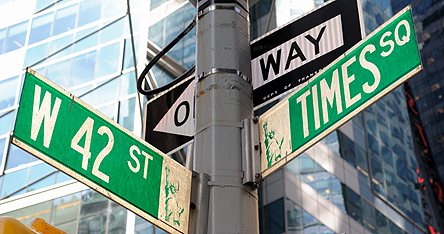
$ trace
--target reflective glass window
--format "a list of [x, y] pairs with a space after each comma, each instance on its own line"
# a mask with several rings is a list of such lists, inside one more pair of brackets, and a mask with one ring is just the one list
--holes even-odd
[[92, 27], [81, 31], [76, 33], [75, 37], [75, 41], [77, 41], [74, 45], [74, 53], [90, 48], [97, 45], [98, 43], [98, 38], [99, 32], [96, 32], [88, 36], [87, 35], [97, 30], [98, 29], [97, 25], [96, 27]]
[[397, 176], [404, 180], [405, 181], [407, 181], [407, 170], [406, 165], [403, 160], [397, 159], [396, 162], [396, 172]]
[[393, 172], [389, 170], [385, 169], [385, 178], [387, 189], [387, 194], [395, 199], [399, 200], [399, 193], [397, 185], [397, 181], [395, 176]]
[[92, 51], [85, 54], [80, 55], [73, 58], [72, 61], [71, 71], [69, 85], [71, 87], [93, 80], [94, 76], [94, 71], [96, 60], [96, 51]]
[[358, 146], [355, 147], [355, 152], [357, 164], [357, 168], [360, 169], [361, 169], [367, 173], [367, 174], [369, 173], [368, 166], [368, 160], [366, 152], [363, 150]]
[[337, 132], [339, 141], [341, 157], [342, 157], [354, 167], [356, 167], [355, 148], [354, 142], [351, 140], [340, 131]]
[[124, 96], [131, 94], [136, 93], [137, 89], [136, 87], [136, 83], [134, 71], [131, 72], [122, 74], [120, 78], [120, 95], [121, 97]]
[[54, 183], [59, 183], [64, 182], [70, 180], [72, 180], [72, 178], [64, 173], [60, 171], [56, 173], [56, 182]]
[[352, 190], [346, 186], [344, 184], [345, 197], [347, 214], [348, 214], [359, 223], [362, 223], [361, 202], [361, 197], [357, 194]]
[[374, 139], [376, 138], [371, 135], [372, 134], [367, 134], [368, 143], [369, 149], [370, 149], [372, 153], [379, 155], [379, 144], [378, 140]]
[[54, 16], [54, 12], [50, 12], [50, 13], [37, 17], [32, 20], [32, 24], [30, 34], [29, 40], [28, 44], [32, 44], [38, 42], [47, 38], [49, 38], [51, 31], [52, 24]]
[[264, 209], [265, 233], [280, 233], [285, 232], [285, 223], [284, 202], [284, 198], [280, 198], [280, 199], [273, 202], [265, 206]]
[[48, 201], [40, 203], [34, 205], [23, 208], [3, 214], [1, 215], [8, 216], [9, 216], [17, 219], [24, 224], [28, 225], [36, 218], [42, 218], [45, 220], [49, 221], [50, 216], [51, 202], [52, 201]]
[[8, 112], [10, 113], [0, 115], [0, 135], [6, 134], [7, 133], [11, 130], [12, 124], [12, 120], [14, 115], [14, 111]]
[[[154, 229], [152, 224], [146, 221], [140, 217], [136, 215], [135, 220], [135, 233], [146, 234], [153, 234], [153, 229]], [[157, 234], [157, 232], [155, 233]]]
[[120, 59], [120, 42], [116, 42], [116, 43], [103, 47], [98, 50], [97, 66], [96, 73], [96, 78], [99, 78], [113, 73], [117, 73], [120, 69], [119, 63]]
[[373, 110], [373, 108], [369, 108], [364, 111], [364, 115], [366, 124], [366, 127], [367, 131], [375, 135], [377, 135], [377, 130], [376, 119], [375, 115], [372, 110]]
[[[95, 213], [102, 212], [106, 211], [108, 207], [108, 199], [100, 194], [94, 191], [90, 190], [87, 190], [82, 192], [81, 205], [80, 216], [87, 216]], [[106, 216], [105, 214], [105, 218], [106, 220]]]
[[[17, 89], [17, 85], [19, 80], [17, 75], [14, 77], [10, 78], [0, 81], [0, 94], [1, 92], [0, 99], [0, 110], [6, 108], [10, 107], [14, 105]], [[1, 130], [0, 135], [2, 135], [3, 130]], [[0, 127], [0, 129], [3, 129], [3, 127]]]
[[384, 182], [383, 170], [382, 165], [379, 160], [377, 160], [372, 154], [371, 158], [371, 162], [372, 180], [375, 184], [376, 182], [378, 186], [382, 186], [383, 188]]
[[154, 0], [150, 1], [150, 9], [152, 10], [159, 6], [163, 3], [167, 1], [165, 0]]
[[339, 143], [337, 133], [337, 131], [335, 131], [333, 132], [323, 139], [320, 141], [330, 148], [335, 154], [340, 155], [339, 147]]
[[388, 220], [386, 216], [381, 213], [377, 210], [375, 209], [376, 216], [376, 220], [377, 232], [379, 234], [385, 234], [390, 233]]
[[23, 67], [34, 66], [34, 64], [40, 61], [44, 61], [47, 55], [48, 51], [48, 43], [44, 43], [44, 44], [27, 49], [25, 58], [24, 65]]
[[62, 230], [67, 233], [76, 233], [77, 229], [77, 220], [74, 220], [72, 221], [60, 224], [59, 224], [52, 225], [59, 229]]
[[[103, 1], [101, 11], [101, 17], [102, 19], [106, 19], [106, 18], [123, 14], [126, 12], [126, 1], [112, 0], [105, 0], [107, 1]], [[136, 9], [131, 9], [131, 11], [134, 11]]]
[[12, 195], [13, 193], [26, 186], [27, 182], [29, 168], [19, 170], [3, 175], [3, 181], [1, 189], [1, 194], [0, 198], [3, 198]]
[[83, 217], [79, 219], [78, 233], [80, 234], [101, 233], [106, 233], [106, 228], [107, 214], [106, 212], [102, 212], [89, 216]]
[[6, 28], [2, 28], [4, 29], [0, 29], [0, 53], [1, 55], [3, 50], [4, 44], [4, 43], [6, 35]]
[[69, 75], [70, 67], [71, 63], [71, 59], [67, 59], [51, 65], [48, 65], [46, 69], [46, 73], [45, 77], [49, 79], [58, 85], [65, 88], [68, 87]]
[[31, 155], [19, 148], [14, 145], [11, 144], [9, 148], [9, 153], [6, 166], [6, 169], [10, 169], [16, 167], [20, 165], [26, 164], [31, 162]]
[[[104, 43], [121, 37], [123, 33], [124, 21], [124, 19], [121, 19], [100, 30], [100, 43]], [[106, 1], [104, 2], [109, 2], [107, 1]], [[110, 22], [106, 23], [107, 24]]]
[[50, 61], [54, 59], [69, 55], [72, 53], [72, 49], [73, 35], [67, 35], [67, 36], [51, 41], [50, 44], [48, 55], [49, 56], [48, 61]]
[[163, 47], [163, 38], [164, 32], [163, 34], [164, 26], [164, 20], [161, 20], [153, 25], [149, 28], [148, 37], [148, 39], [161, 48]]
[[[2, 138], [1, 140], [0, 138], [0, 165], [2, 164], [4, 151], [5, 147], [6, 138]], [[0, 181], [1, 183], [1, 178]]]
[[[134, 67], [133, 51], [132, 48], [131, 39], [125, 39], [125, 45], [123, 69], [126, 69]], [[136, 36], [134, 39], [135, 48], [136, 54], [137, 56], [138, 47], [139, 43], [138, 42], [139, 36]], [[137, 61], [137, 57], [136, 55], [136, 59]]]
[[117, 99], [117, 95], [119, 80], [118, 78], [114, 78], [114, 79], [94, 90], [92, 94], [93, 94], [93, 105], [97, 105], [110, 101]]
[[27, 29], [28, 21], [25, 21], [9, 27], [8, 27], [3, 53], [7, 53], [9, 52], [23, 47], [25, 42], [26, 33]]
[[58, 35], [67, 31], [72, 30], [75, 28], [75, 24], [77, 9], [77, 4], [76, 4], [57, 10], [53, 25], [52, 36]]
[[57, 224], [65, 222], [72, 220], [76, 220], [77, 218], [80, 205], [80, 193], [76, 193], [61, 197], [53, 200], [53, 203], [51, 217], [51, 223], [53, 224]]
[[303, 214], [302, 209], [289, 199], [287, 197], [286, 202], [287, 224], [288, 231], [291, 233], [299, 233], [302, 231], [303, 227], [303, 222], [302, 217], [303, 219]]
[[382, 155], [385, 165], [385, 166], [389, 166], [390, 168], [394, 169], [394, 165], [392, 152], [387, 148], [383, 146], [382, 145], [381, 150]]
[[77, 27], [80, 27], [92, 22], [100, 19], [101, 5], [102, 0], [85, 0], [81, 2], [80, 3], [78, 17]]
[[135, 97], [130, 99], [126, 100], [120, 102], [119, 115], [119, 119], [118, 123], [130, 131], [133, 131], [134, 127], [134, 117], [135, 111], [136, 101]]
[[55, 0], [37, 0], [36, 2], [36, 6], [35, 11], [37, 12], [47, 8], [49, 6], [55, 2]]
[[[30, 170], [29, 183], [31, 183], [55, 171], [55, 168], [46, 163], [40, 163], [42, 164], [35, 165], [30, 168]], [[54, 183], [54, 179], [53, 182], [51, 183]]]
[[115, 120], [114, 116], [115, 114], [115, 105], [114, 103], [100, 108], [97, 108], [97, 110], [106, 116], [113, 120]]
[[[321, 223], [315, 218], [311, 215], [305, 211], [303, 211], [303, 220], [304, 230], [304, 234], [315, 234], [320, 233], [319, 226]], [[277, 233], [281, 233], [279, 232], [274, 232]]]
[[399, 228], [396, 224], [391, 221], [389, 221], [390, 225], [390, 233], [393, 234], [404, 234], [404, 233], [401, 228]]
[[39, 189], [47, 187], [54, 184], [55, 180], [55, 175], [54, 173], [32, 184], [27, 187], [27, 192], [30, 192]]
[[111, 210], [109, 214], [108, 230], [107, 234], [121, 234], [126, 233], [126, 232], [127, 210], [120, 206], [117, 206], [117, 207]]

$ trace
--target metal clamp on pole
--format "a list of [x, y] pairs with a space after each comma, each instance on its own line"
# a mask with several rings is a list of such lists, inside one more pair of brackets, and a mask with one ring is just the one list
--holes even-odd
[[257, 117], [253, 119], [246, 119], [242, 121], [243, 125], [242, 134], [242, 164], [244, 175], [243, 180], [243, 184], [252, 183], [250, 184], [256, 185], [262, 178], [261, 174], [260, 161], [260, 148], [259, 133], [258, 122]]
[[207, 233], [208, 213], [209, 201], [209, 188], [208, 183], [210, 179], [210, 176], [204, 173], [198, 173], [194, 171], [193, 172], [192, 176], [191, 195], [190, 212], [188, 229], [190, 234]]
[[240, 77], [249, 83], [251, 83], [251, 80], [245, 75], [240, 71], [235, 69], [223, 68], [211, 68], [209, 71], [198, 74], [196, 78], [196, 82], [198, 82], [210, 75], [212, 74], [223, 73], [227, 73], [234, 74]]

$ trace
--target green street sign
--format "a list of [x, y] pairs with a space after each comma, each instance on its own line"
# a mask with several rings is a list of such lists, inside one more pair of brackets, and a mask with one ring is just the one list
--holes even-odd
[[294, 92], [271, 109], [259, 117], [259, 130], [261, 146], [261, 170], [263, 179], [308, 149], [369, 106], [377, 101], [420, 71], [422, 67], [410, 7], [406, 7], [392, 18], [325, 68], [317, 75], [301, 86]]
[[25, 79], [13, 135], [12, 143], [25, 150], [109, 198], [170, 233], [187, 233], [190, 201], [191, 175], [190, 171], [112, 120], [102, 114], [45, 78], [28, 68]]

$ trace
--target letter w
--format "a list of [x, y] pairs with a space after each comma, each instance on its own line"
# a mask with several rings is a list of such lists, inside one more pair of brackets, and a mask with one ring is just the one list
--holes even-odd
[[262, 57], [260, 60], [261, 71], [263, 76], [263, 80], [266, 81], [268, 78], [269, 71], [270, 69], [270, 64], [273, 68], [274, 73], [276, 76], [279, 72], [280, 63], [281, 53], [281, 49], [277, 50], [277, 61], [274, 60], [273, 54], [269, 54], [268, 57], [267, 61], [267, 65], [265, 67], [264, 60]]
[[48, 149], [50, 144], [51, 139], [58, 113], [60, 107], [61, 101], [60, 99], [56, 97], [54, 108], [52, 111], [52, 114], [50, 114], [51, 104], [51, 94], [47, 90], [44, 96], [41, 106], [40, 105], [41, 87], [35, 84], [35, 93], [34, 97], [33, 110], [31, 132], [31, 139], [36, 141], [38, 134], [42, 124], [44, 118], [44, 141], [43, 145]]

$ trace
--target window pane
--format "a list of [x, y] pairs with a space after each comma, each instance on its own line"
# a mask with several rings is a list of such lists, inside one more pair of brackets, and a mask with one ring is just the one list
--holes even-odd
[[118, 77], [113, 79], [106, 84], [94, 90], [92, 94], [93, 94], [93, 106], [117, 99], [117, 93], [119, 81]]
[[295, 234], [297, 233], [301, 233], [303, 228], [303, 224], [302, 220], [303, 214], [302, 209], [293, 202], [287, 198], [286, 201], [287, 217], [287, 221], [288, 231]]
[[355, 149], [355, 146], [353, 141], [352, 141], [340, 131], [337, 132], [338, 136], [338, 137], [340, 148], [341, 157], [345, 159], [348, 162], [354, 167], [356, 167]]
[[127, 73], [121, 75], [120, 82], [120, 97], [135, 93], [137, 92], [136, 84], [134, 71]]
[[96, 78], [98, 78], [114, 73], [118, 72], [120, 68], [119, 64], [120, 46], [120, 42], [119, 42], [100, 48], [98, 51], [97, 67]]
[[51, 201], [46, 201], [48, 202], [45, 202], [34, 205], [17, 210], [4, 214], [5, 216], [9, 216], [17, 219], [24, 224], [28, 225], [36, 218], [42, 218], [49, 221], [50, 213]]
[[31, 30], [30, 34], [29, 43], [27, 44], [32, 44], [38, 42], [47, 38], [49, 38], [51, 32], [51, 28], [53, 20], [54, 14], [53, 12], [34, 18], [32, 22]]
[[[125, 41], [124, 62], [123, 69], [131, 68], [134, 67], [134, 63], [132, 45], [131, 39], [126, 39]], [[134, 39], [135, 49], [137, 55], [138, 47], [138, 37], [137, 35]]]
[[[121, 19], [116, 22], [113, 23], [100, 31], [100, 43], [104, 43], [113, 40], [122, 36], [124, 23], [123, 19]], [[110, 1], [104, 1], [107, 2], [112, 2]], [[111, 22], [106, 23], [107, 24]]]
[[[120, 14], [124, 14], [126, 11], [126, 1], [114, 0], [107, 0], [102, 2], [102, 14], [101, 18], [104, 19], [113, 16], [115, 16]], [[130, 9], [133, 11], [134, 11], [134, 9]]]
[[23, 67], [34, 66], [35, 63], [42, 60], [43, 60], [44, 62], [48, 52], [48, 43], [47, 43], [31, 48], [27, 49], [25, 58], [24, 65]]
[[72, 180], [72, 178], [64, 173], [59, 171], [59, 172], [56, 173], [56, 184], [59, 183], [67, 181]]
[[93, 52], [86, 53], [73, 58], [69, 86], [72, 87], [89, 81], [93, 80], [94, 76], [94, 72], [96, 57], [96, 51], [91, 51]]
[[87, 24], [97, 20], [100, 19], [101, 0], [86, 0], [80, 3], [80, 4], [78, 20], [77, 27], [80, 27]]
[[362, 224], [361, 204], [361, 199], [359, 195], [354, 192], [354, 191], [344, 185], [346, 193], [345, 196], [346, 202], [346, 206], [347, 214], [348, 214], [354, 219], [358, 222]]
[[363, 222], [364, 226], [368, 229], [372, 231], [374, 234], [376, 231], [376, 226], [375, 209], [372, 205], [363, 199], [361, 199], [362, 208]]
[[[140, 217], [136, 215], [135, 220], [135, 233], [142, 234], [153, 234], [153, 225], [150, 223], [146, 221]], [[155, 233], [157, 234], [157, 232]]]
[[126, 100], [120, 102], [119, 116], [119, 120], [118, 123], [130, 131], [133, 131], [134, 125], [134, 117], [136, 101], [134, 97], [130, 99]]
[[[10, 78], [0, 81], [0, 94], [1, 92], [0, 99], [0, 110], [6, 108], [13, 106], [15, 100], [17, 89], [18, 80], [18, 76]], [[0, 127], [1, 130], [4, 127]], [[0, 130], [0, 132], [4, 132], [2, 131]]]
[[53, 225], [57, 228], [67, 233], [76, 233], [77, 227], [77, 220], [75, 220], [70, 222], [57, 225]]
[[127, 210], [122, 207], [118, 206], [112, 210], [111, 211], [109, 215], [108, 234], [125, 234], [126, 232], [127, 211]]
[[[55, 171], [55, 168], [46, 163], [42, 163], [31, 167], [30, 170], [29, 183], [31, 183], [35, 181], [50, 173]], [[54, 178], [52, 183], [53, 184], [54, 182]]]
[[71, 63], [71, 59], [68, 59], [63, 61], [47, 66], [46, 70], [46, 74], [45, 77], [49, 79], [58, 85], [65, 88], [68, 87], [69, 75], [70, 67]]
[[[8, 156], [6, 169], [10, 169], [16, 167], [20, 165], [26, 164], [31, 162], [31, 155], [19, 148], [14, 145], [11, 144], [9, 150], [9, 154]], [[27, 175], [26, 178], [27, 180]]]
[[3, 198], [7, 196], [12, 194], [12, 193], [25, 186], [26, 187], [29, 168], [26, 168], [3, 175], [3, 181], [1, 190], [1, 194], [0, 198]]
[[8, 133], [11, 129], [12, 125], [12, 121], [14, 113], [14, 111], [12, 111], [7, 114], [1, 117], [0, 118], [0, 135], [2, 135]]
[[[49, 60], [47, 61], [52, 61], [53, 59], [60, 58], [64, 56], [66, 56], [72, 53], [72, 49], [73, 35], [67, 35], [67, 36], [51, 41], [50, 44], [48, 55], [53, 55], [47, 59]], [[62, 48], [66, 48], [61, 51], [58, 51], [62, 49]]]
[[114, 120], [115, 110], [115, 104], [111, 104], [109, 105], [108, 105], [104, 107], [98, 108], [97, 110], [111, 119]]
[[54, 3], [55, 0], [37, 0], [36, 5], [35, 11], [37, 12], [41, 10]]
[[77, 218], [80, 205], [80, 193], [77, 193], [69, 195], [59, 198], [53, 200], [53, 204], [51, 216], [51, 222], [52, 224], [56, 224], [66, 222], [72, 220], [76, 220]]
[[[4, 139], [0, 139], [0, 165], [2, 164], [4, 151], [5, 147], [6, 138], [2, 138]], [[0, 177], [0, 181], [1, 183], [1, 179]]]
[[27, 191], [28, 192], [30, 192], [39, 189], [47, 187], [51, 185], [54, 185], [55, 178], [55, 174], [53, 174], [33, 184], [28, 186]]
[[[98, 32], [96, 32], [91, 35], [79, 41], [74, 44], [74, 53], [77, 52], [90, 48], [97, 45], [98, 37]], [[89, 28], [76, 33], [75, 40], [78, 40], [93, 32], [99, 28], [97, 27], [91, 27], [93, 28]]]
[[0, 29], [0, 54], [2, 54], [3, 48], [4, 43], [6, 35], [6, 28], [2, 28], [4, 29]]
[[158, 46], [158, 47], [163, 47], [163, 34], [164, 24], [164, 20], [161, 20], [149, 28], [148, 37], [148, 39]]
[[[108, 199], [105, 197], [94, 191], [90, 190], [87, 190], [82, 192], [81, 207], [80, 216], [86, 216], [95, 213], [105, 211], [108, 207]], [[106, 218], [106, 213], [105, 215], [105, 220]]]
[[28, 21], [23, 22], [9, 27], [8, 30], [4, 47], [4, 49], [3, 53], [6, 53], [23, 47], [25, 42], [26, 33], [27, 29]]
[[80, 218], [79, 223], [79, 227], [78, 233], [81, 234], [94, 234], [105, 233], [106, 231], [106, 221], [107, 217], [106, 212], [102, 212], [102, 213], [97, 214], [83, 218]]
[[285, 232], [285, 219], [284, 200], [285, 199], [281, 198], [280, 199], [265, 206], [264, 211], [265, 233], [280, 233]]
[[57, 11], [56, 14], [53, 27], [52, 36], [58, 35], [64, 32], [71, 30], [75, 28], [75, 23], [77, 8], [77, 4], [75, 5], [69, 6], [64, 8]]

